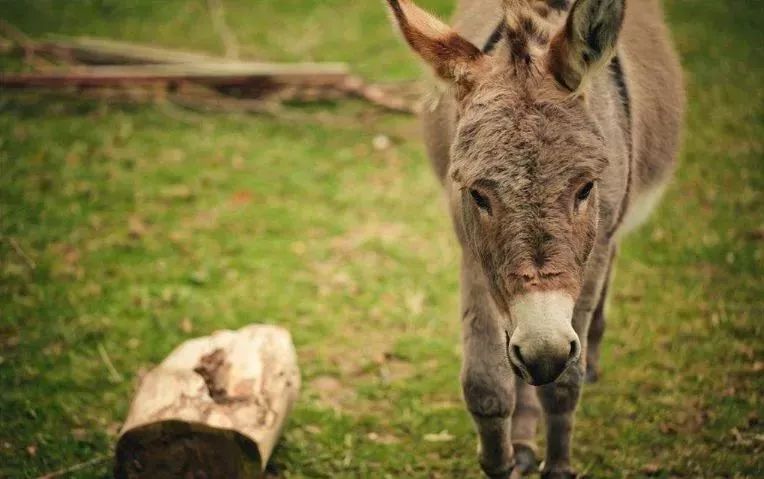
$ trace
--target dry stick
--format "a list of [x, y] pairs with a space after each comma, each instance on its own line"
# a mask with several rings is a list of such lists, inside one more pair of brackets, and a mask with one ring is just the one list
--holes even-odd
[[29, 256], [25, 252], [14, 238], [8, 238], [9, 243], [14, 250], [22, 259], [30, 269], [34, 270], [36, 268], [36, 264], [34, 260]]
[[77, 471], [108, 461], [110, 458], [110, 456], [100, 456], [81, 463], [80, 463], [64, 468], [48, 473], [38, 477], [37, 479], [53, 479], [64, 476]]
[[217, 88], [243, 88], [245, 92], [257, 95], [288, 86], [307, 88], [331, 88], [345, 81], [349, 76], [347, 65], [340, 63], [274, 63], [252, 62], [204, 62], [206, 63], [97, 66], [78, 67], [71, 69], [49, 71], [42, 73], [24, 73], [0, 72], [0, 88], [15, 88], [64, 87], [70, 86], [85, 87], [95, 87], [152, 84], [179, 85], [186, 83], [202, 84]]
[[218, 58], [210, 55], [174, 49], [169, 49], [100, 38], [86, 37], [70, 37], [58, 35], [51, 35], [49, 40], [40, 42], [37, 50], [64, 60], [73, 59], [85, 64], [95, 65], [140, 64], [202, 63], [209, 62], [232, 62], [223, 58]]
[[37, 55], [38, 43], [33, 40], [17, 28], [1, 18], [0, 19], [0, 33], [7, 38], [19, 48], [23, 51], [26, 62], [38, 70], [45, 67], [49, 67], [53, 64]]
[[378, 86], [366, 84], [360, 77], [352, 76], [347, 79], [342, 83], [338, 85], [338, 89], [343, 93], [358, 97], [371, 103], [391, 111], [402, 113], [418, 113], [420, 109], [417, 104], [406, 100], [400, 96], [390, 94]]
[[[61, 43], [36, 43], [34, 48], [63, 58], [84, 60], [100, 63], [107, 60], [133, 63], [144, 57], [149, 63], [156, 62], [160, 57], [165, 61], [177, 59], [178, 63], [149, 64], [122, 66], [79, 67], [70, 71], [49, 71], [39, 74], [0, 73], [0, 86], [26, 88], [81, 86], [100, 87], [133, 84], [176, 84], [181, 81], [215, 85], [237, 85], [244, 86], [260, 84], [282, 94], [276, 96], [282, 100], [298, 99], [308, 101], [335, 99], [339, 95], [356, 97], [387, 110], [402, 113], [415, 113], [419, 111], [418, 105], [398, 92], [365, 83], [360, 77], [350, 75], [345, 65], [336, 63], [313, 64], [309, 63], [287, 64], [274, 64], [250, 62], [238, 62], [182, 52], [94, 39], [79, 39]], [[21, 44], [28, 44], [30, 40], [22, 33], [5, 24]], [[252, 112], [253, 108], [250, 103], [239, 109]]]
[[103, 345], [100, 342], [97, 347], [100, 356], [106, 366], [111, 378], [113, 382], [117, 383], [123, 381], [123, 377], [116, 369], [110, 359]]
[[226, 58], [239, 60], [239, 45], [235, 35], [228, 25], [225, 18], [225, 12], [222, 0], [207, 0], [208, 7], [210, 11], [213, 27], [223, 43], [225, 51]]

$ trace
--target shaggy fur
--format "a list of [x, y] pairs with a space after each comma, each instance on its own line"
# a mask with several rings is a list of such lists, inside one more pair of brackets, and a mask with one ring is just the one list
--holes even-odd
[[[679, 65], [655, 0], [613, 0], [459, 0], [454, 30], [406, 0], [387, 0], [409, 46], [452, 88], [440, 92], [438, 101], [424, 113], [425, 140], [435, 169], [448, 197], [455, 230], [463, 248], [462, 285], [464, 361], [462, 379], [465, 401], [477, 425], [481, 446], [480, 463], [487, 476], [506, 477], [513, 469], [528, 470], [540, 409], [546, 414], [547, 448], [543, 473], [545, 478], [574, 477], [569, 463], [572, 420], [586, 369], [593, 378], [604, 324], [605, 293], [616, 244], [625, 228], [643, 218], [672, 171], [678, 143], [684, 99]], [[514, 308], [522, 298], [541, 293], [576, 300], [570, 324], [578, 337], [571, 345], [572, 365], [555, 377], [529, 378], [544, 385], [533, 389], [511, 372], [523, 357], [520, 349], [508, 349], [520, 319], [526, 329], [533, 321], [513, 317], [511, 311], [526, 311], [541, 322], [546, 315], [534, 308]], [[541, 351], [548, 343], [542, 334], [528, 350]], [[550, 371], [543, 363], [523, 370]]]

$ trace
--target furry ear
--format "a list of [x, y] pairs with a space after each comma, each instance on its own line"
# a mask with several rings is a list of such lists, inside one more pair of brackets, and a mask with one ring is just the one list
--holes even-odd
[[578, 0], [574, 5], [567, 19], [565, 26], [552, 40], [549, 53], [549, 68], [559, 83], [572, 92], [579, 91], [588, 76], [607, 65], [615, 53], [616, 45], [624, 18], [625, 0]]
[[460, 84], [465, 85], [471, 84], [479, 70], [483, 67], [486, 55], [477, 47], [461, 36], [447, 25], [432, 15], [418, 7], [410, 0], [387, 0], [399, 29], [410, 46], [425, 62], [431, 66], [440, 78]]

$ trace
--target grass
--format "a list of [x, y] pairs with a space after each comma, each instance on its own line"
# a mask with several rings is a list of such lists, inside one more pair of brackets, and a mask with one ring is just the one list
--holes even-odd
[[[202, 115], [162, 107], [120, 105], [61, 96], [0, 92], [0, 477], [30, 478], [109, 453], [121, 420], [125, 417], [137, 375], [156, 364], [184, 339], [255, 322], [272, 322], [290, 328], [299, 352], [304, 389], [274, 460], [286, 477], [479, 477], [471, 422], [462, 405], [459, 392], [458, 249], [412, 118], [375, 113], [351, 102], [327, 106], [328, 113], [300, 123], [256, 116]], [[689, 99], [686, 139], [678, 175], [652, 222], [622, 245], [603, 354], [604, 377], [587, 388], [579, 411], [574, 452], [576, 466], [593, 477], [755, 478], [764, 476], [764, 357], [762, 264], [764, 116], [762, 6], [739, 1], [670, 0], [667, 13], [686, 68]], [[417, 76], [420, 68], [392, 33], [381, 3], [330, 0], [226, 1], [228, 19], [248, 57], [282, 60], [345, 60], [369, 78], [390, 80]], [[221, 53], [203, 0], [132, 1], [96, 0], [74, 2], [0, 0], [2, 16], [33, 36], [49, 33], [90, 34]], [[106, 461], [76, 472], [72, 477], [110, 477], [110, 465]], [[393, 138], [393, 148], [376, 152], [371, 141], [380, 132]], [[450, 0], [422, 2], [447, 15]], [[119, 375], [111, 373], [103, 357], [109, 358]]]

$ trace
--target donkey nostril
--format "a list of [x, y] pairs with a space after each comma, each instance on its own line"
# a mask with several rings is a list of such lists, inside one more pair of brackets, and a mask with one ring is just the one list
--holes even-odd
[[568, 360], [573, 360], [577, 358], [579, 354], [580, 345], [579, 345], [578, 341], [573, 340], [575, 341], [571, 341], [570, 346], [570, 351], [569, 353]]
[[521, 351], [519, 346], [518, 345], [514, 345], [512, 346], [514, 354], [517, 360], [523, 365], [525, 365], [525, 362], [520, 351]]

